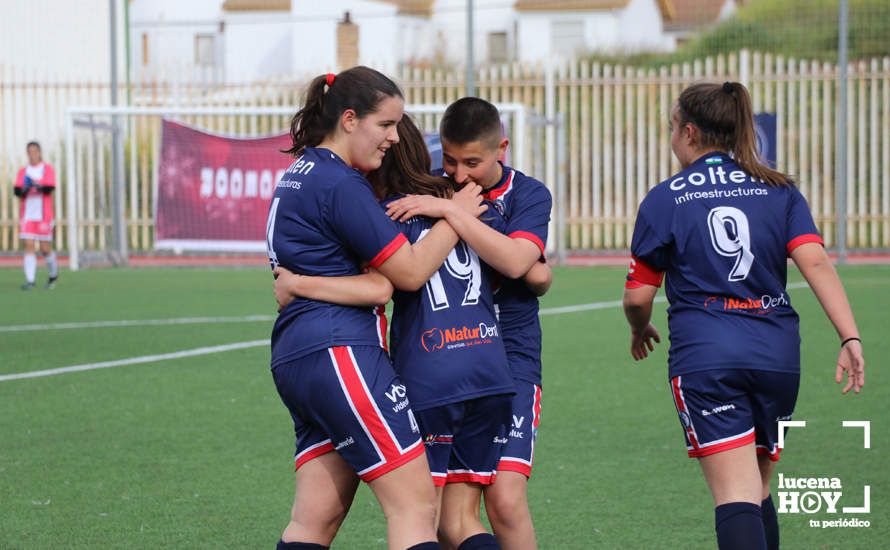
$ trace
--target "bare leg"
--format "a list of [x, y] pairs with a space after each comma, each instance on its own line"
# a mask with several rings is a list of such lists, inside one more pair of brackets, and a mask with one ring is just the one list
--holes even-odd
[[767, 455], [757, 455], [758, 462], [758, 466], [761, 477], [761, 500], [765, 499], [769, 496], [771, 491], [770, 487], [772, 475], [774, 471], [776, 463], [770, 460]]
[[401, 550], [417, 544], [436, 540], [435, 524], [437, 509], [436, 493], [425, 454], [424, 454], [368, 483], [380, 503], [387, 521], [388, 545], [391, 550]]
[[441, 517], [439, 527], [440, 538], [446, 547], [455, 548], [468, 538], [474, 535], [488, 532], [480, 520], [480, 509], [482, 494], [482, 486], [477, 483], [450, 483], [445, 486], [443, 493]]
[[504, 550], [536, 550], [537, 547], [534, 528], [528, 504], [527, 492], [528, 480], [522, 473], [510, 471], [499, 471], [495, 483], [484, 488], [485, 505], [488, 517], [499, 543]]
[[741, 447], [699, 458], [699, 462], [713, 497], [716, 506], [732, 502], [750, 502], [760, 506], [763, 484], [753, 443]]
[[290, 520], [281, 537], [284, 542], [305, 542], [329, 546], [346, 516], [355, 494], [358, 484], [358, 478], [352, 469], [338, 453], [330, 452], [305, 463], [296, 472], [295, 497]]

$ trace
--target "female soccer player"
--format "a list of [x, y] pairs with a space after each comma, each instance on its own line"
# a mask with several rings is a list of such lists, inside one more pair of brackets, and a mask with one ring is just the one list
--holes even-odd
[[[272, 335], [272, 372], [279, 394], [292, 415], [296, 436], [296, 492], [291, 518], [277, 546], [281, 549], [323, 549], [331, 543], [352, 501], [359, 478], [367, 482], [380, 503], [387, 520], [389, 548], [437, 548], [435, 528], [435, 494], [418, 429], [409, 404], [384, 349], [385, 321], [373, 308], [344, 306], [297, 298], [280, 311]], [[267, 222], [268, 253], [272, 267], [283, 266], [296, 273], [325, 276], [360, 274], [364, 263], [380, 271], [399, 289], [415, 290], [423, 286], [458, 242], [455, 233], [444, 223], [437, 223], [420, 243], [411, 245], [381, 210], [363, 173], [378, 168], [387, 150], [399, 140], [396, 127], [404, 112], [401, 92], [389, 78], [367, 67], [356, 67], [335, 75], [321, 75], [310, 83], [303, 108], [293, 117], [291, 132], [295, 160], [276, 187]], [[458, 194], [457, 201], [475, 214], [481, 213], [477, 188]]]
[[[422, 292], [396, 292], [392, 330], [393, 354], [397, 371], [404, 382], [427, 446], [427, 454], [437, 487], [443, 487], [439, 534], [446, 545], [464, 550], [498, 547], [478, 518], [482, 489], [492, 483], [510, 421], [513, 384], [498, 326], [486, 267], [481, 265], [474, 251], [460, 242]], [[388, 153], [380, 169], [367, 175], [379, 197], [390, 201], [410, 193], [441, 198], [434, 202], [440, 216], [454, 206], [442, 198], [451, 195], [452, 181], [429, 175], [429, 156], [421, 134], [407, 116], [399, 124], [400, 141]], [[286, 301], [292, 292], [318, 299], [355, 300], [359, 283], [371, 275], [340, 278], [298, 277], [279, 269], [275, 295]], [[422, 240], [434, 221], [418, 216], [399, 225], [411, 242]], [[494, 208], [482, 216], [486, 223], [503, 230], [506, 222]], [[380, 292], [369, 284], [363, 302], [371, 299]], [[541, 264], [542, 272], [531, 277], [549, 277], [549, 271]]]
[[631, 328], [631, 354], [636, 361], [646, 357], [660, 337], [650, 322], [653, 299], [666, 273], [670, 336], [669, 371], [671, 389], [685, 436], [689, 456], [698, 458], [715, 503], [716, 534], [720, 549], [778, 549], [779, 535], [776, 512], [770, 494], [770, 478], [779, 455], [777, 421], [791, 419], [798, 392], [800, 366], [798, 317], [786, 292], [787, 256], [791, 257], [810, 285], [839, 336], [836, 382], [846, 371], [847, 381], [842, 393], [859, 392], [864, 384], [864, 363], [859, 333], [843, 287], [826, 254], [806, 202], [789, 176], [758, 163], [751, 104], [747, 89], [737, 82], [695, 84], [684, 90], [670, 112], [671, 148], [684, 169], [652, 189], [640, 205], [632, 241], [632, 259], [624, 296], [624, 309]]
[[46, 261], [50, 274], [44, 288], [52, 289], [58, 277], [58, 268], [56, 256], [52, 244], [54, 224], [54, 211], [52, 193], [56, 187], [55, 173], [52, 165], [42, 160], [41, 146], [36, 142], [27, 143], [28, 165], [20, 169], [17, 174], [14, 191], [15, 195], [21, 199], [19, 236], [23, 241], [25, 251], [24, 260], [25, 283], [21, 286], [22, 290], [32, 290], [35, 285], [37, 263], [36, 252], [38, 241], [40, 250]]
[[[534, 447], [541, 414], [542, 382], [542, 335], [538, 312], [538, 297], [546, 292], [553, 277], [543, 260], [552, 201], [548, 190], [541, 182], [500, 162], [509, 142], [502, 134], [500, 116], [495, 106], [481, 98], [465, 97], [453, 103], [447, 108], [440, 125], [444, 171], [458, 186], [477, 184], [483, 187], [486, 196], [507, 219], [505, 232], [498, 232], [455, 208], [445, 213], [447, 221], [481, 258], [504, 277], [495, 297], [508, 360], [517, 390], [513, 401], [512, 424], [498, 467], [497, 482], [485, 488], [486, 512], [500, 544], [507, 550], [534, 550], [536, 546], [535, 533], [528, 505], [527, 488], [533, 465]], [[418, 195], [390, 203], [388, 213], [395, 219], [404, 220], [416, 215], [435, 215], [427, 206], [435, 202], [429, 197]]]

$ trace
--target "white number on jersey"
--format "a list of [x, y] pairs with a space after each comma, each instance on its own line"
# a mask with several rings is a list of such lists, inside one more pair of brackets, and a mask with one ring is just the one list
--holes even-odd
[[712, 208], [708, 215], [708, 224], [713, 248], [720, 254], [727, 257], [735, 257], [736, 261], [728, 276], [728, 281], [743, 281], [749, 273], [755, 259], [751, 249], [751, 242], [748, 219], [744, 212], [734, 207], [726, 206]]
[[[444, 264], [448, 273], [456, 279], [467, 281], [467, 289], [461, 304], [463, 306], [478, 304], [481, 293], [482, 278], [481, 267], [477, 254], [462, 241], [459, 241], [455, 248], [450, 252]], [[425, 285], [432, 309], [436, 311], [450, 307], [440, 272], [436, 271]], [[425, 237], [430, 229], [424, 229], [418, 237], [418, 242]]]
[[280, 197], [275, 197], [271, 205], [267, 222], [266, 233], [266, 242], [268, 255], [272, 269], [278, 268], [279, 263], [273, 247], [273, 237], [278, 206], [279, 205]]

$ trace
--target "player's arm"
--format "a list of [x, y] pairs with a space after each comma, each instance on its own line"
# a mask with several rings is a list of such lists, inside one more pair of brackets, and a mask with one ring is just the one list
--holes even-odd
[[631, 355], [636, 361], [648, 357], [648, 352], [654, 351], [653, 341], [660, 344], [660, 337], [656, 329], [651, 323], [651, 319], [653, 304], [658, 287], [646, 284], [642, 284], [633, 288], [626, 287], [624, 292], [623, 305], [625, 316], [630, 326], [631, 332]]
[[526, 286], [537, 296], [543, 296], [549, 289], [553, 280], [552, 270], [548, 264], [544, 262], [536, 262], [529, 271], [523, 276], [523, 280]]
[[388, 206], [387, 213], [392, 219], [405, 220], [417, 215], [444, 218], [463, 240], [489, 265], [504, 276], [514, 279], [523, 277], [541, 257], [541, 251], [535, 243], [524, 238], [512, 238], [488, 226], [471, 213], [454, 205], [449, 201], [429, 196], [414, 195], [395, 201]]
[[280, 266], [274, 270], [275, 277], [274, 292], [279, 308], [284, 308], [297, 297], [349, 306], [372, 306], [386, 304], [391, 298], [393, 290], [392, 282], [373, 268], [361, 275], [332, 277], [298, 275]]
[[837, 362], [835, 381], [841, 383], [845, 371], [848, 379], [842, 391], [846, 393], [851, 389], [858, 394], [864, 384], [864, 361], [859, 333], [852, 310], [842, 284], [835, 269], [820, 243], [810, 242], [798, 246], [791, 251], [791, 257], [815, 294], [827, 316], [832, 323], [842, 343]]
[[[458, 242], [458, 236], [449, 224], [440, 219], [421, 240], [413, 244], [405, 243], [383, 263], [375, 267], [391, 281], [396, 288], [406, 291], [415, 291], [421, 288], [442, 264], [447, 256]], [[482, 203], [481, 188], [476, 185], [468, 185], [455, 194], [451, 201], [444, 201], [463, 211], [470, 217], [481, 215], [488, 208]]]
[[50, 164], [45, 164], [45, 168], [43, 178], [40, 180], [33, 180], [33, 184], [38, 191], [44, 194], [50, 194], [54, 191], [56, 183], [54, 170]]
[[23, 197], [27, 194], [30, 187], [30, 180], [25, 173], [25, 169], [22, 169], [17, 173], [14, 188], [14, 192], [15, 196], [19, 197]]
[[[654, 351], [653, 341], [660, 344], [660, 337], [651, 320], [654, 299], [663, 280], [663, 273], [633, 255], [626, 278], [623, 302], [623, 309], [631, 330], [631, 342], [630, 351], [632, 356], [636, 361], [648, 357], [648, 352]], [[641, 223], [639, 218], [635, 230], [635, 243]]]

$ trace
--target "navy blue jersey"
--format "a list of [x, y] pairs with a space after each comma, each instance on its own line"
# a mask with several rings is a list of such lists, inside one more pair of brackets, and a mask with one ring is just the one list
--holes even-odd
[[[412, 407], [416, 411], [490, 395], [515, 393], [495, 312], [489, 272], [473, 250], [461, 240], [423, 288], [415, 292], [394, 291], [391, 333], [392, 354], [396, 371], [408, 389]], [[398, 224], [410, 242], [415, 243], [424, 237], [435, 221], [424, 217], [414, 217]], [[490, 207], [481, 219], [499, 230], [503, 229], [503, 218]]]
[[[515, 378], [541, 386], [541, 342], [542, 336], [538, 312], [538, 299], [528, 288], [522, 279], [504, 279], [500, 281], [495, 297], [499, 315], [499, 322], [504, 334], [504, 343], [509, 359], [511, 370]], [[486, 191], [485, 196], [505, 218], [507, 222], [504, 232], [508, 237], [528, 239], [540, 249], [542, 260], [547, 240], [552, 201], [549, 191], [541, 182], [507, 166], [503, 166], [503, 176], [496, 185]]]
[[699, 159], [684, 170], [654, 187], [640, 205], [631, 247], [633, 258], [627, 284], [632, 287], [639, 283], [660, 285], [660, 273], [667, 275], [668, 320], [671, 343], [669, 358], [670, 377], [714, 368], [744, 368], [799, 373], [799, 347], [798, 318], [786, 291], [787, 257], [795, 247], [807, 242], [822, 242], [804, 198], [795, 186], [771, 187], [747, 174], [726, 154], [709, 154]]
[[[381, 209], [364, 177], [327, 149], [307, 148], [285, 173], [277, 185], [270, 209], [266, 233], [269, 258], [273, 268], [280, 265], [298, 274], [318, 276], [344, 276], [361, 274], [364, 264], [375, 268], [384, 262], [407, 241]], [[297, 298], [279, 313], [272, 335], [272, 368], [279, 364], [328, 347], [354, 345], [385, 345], [385, 321], [381, 308], [339, 306], [329, 303]]]

